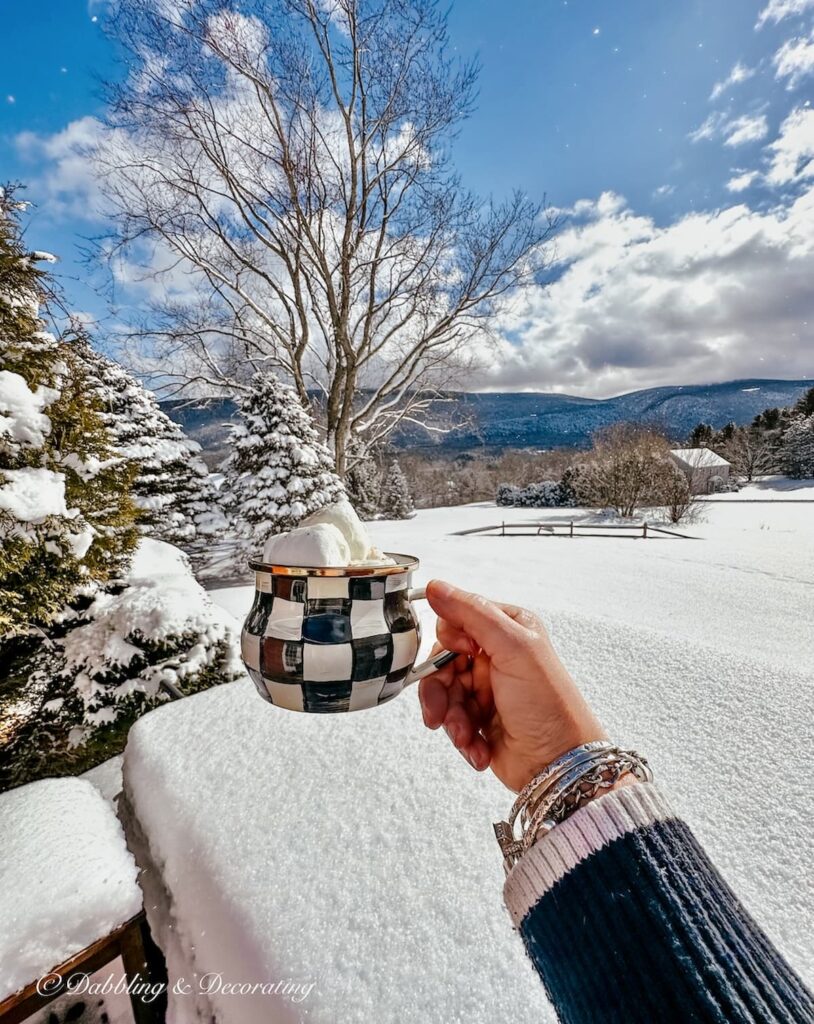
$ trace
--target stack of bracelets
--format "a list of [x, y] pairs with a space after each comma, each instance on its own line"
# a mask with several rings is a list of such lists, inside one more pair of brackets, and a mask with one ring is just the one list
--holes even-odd
[[[646, 760], [633, 751], [624, 751], [608, 741], [593, 741], [570, 750], [543, 769], [520, 792], [512, 808], [508, 820], [494, 825], [495, 834], [504, 856], [504, 865], [507, 872], [534, 843], [590, 800], [601, 790], [610, 788], [626, 775], [631, 774], [641, 781], [652, 781], [652, 773]], [[516, 824], [519, 819], [520, 835], [516, 835]]]

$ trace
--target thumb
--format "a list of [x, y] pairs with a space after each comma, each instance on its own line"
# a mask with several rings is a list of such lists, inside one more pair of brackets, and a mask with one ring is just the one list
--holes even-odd
[[427, 598], [430, 605], [439, 617], [463, 632], [491, 657], [515, 644], [522, 629], [500, 606], [478, 595], [460, 589], [440, 580], [431, 580], [427, 586]]

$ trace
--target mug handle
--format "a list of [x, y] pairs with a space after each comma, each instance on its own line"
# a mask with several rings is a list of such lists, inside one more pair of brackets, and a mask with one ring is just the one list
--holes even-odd
[[[414, 667], [405, 680], [405, 687], [433, 673], [455, 659], [458, 655], [454, 652], [442, 650], [429, 659]], [[407, 600], [411, 601], [426, 599], [426, 587], [420, 587], [407, 590]]]

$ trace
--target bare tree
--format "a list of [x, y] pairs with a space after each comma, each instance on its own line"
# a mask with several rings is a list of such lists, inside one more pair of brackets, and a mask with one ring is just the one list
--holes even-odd
[[577, 489], [578, 499], [592, 505], [613, 508], [620, 516], [631, 517], [641, 505], [662, 504], [665, 472], [670, 469], [667, 462], [668, 443], [662, 435], [651, 429], [634, 423], [618, 423], [599, 431], [594, 437], [593, 449], [590, 456], [580, 467]]
[[729, 439], [719, 447], [720, 453], [731, 463], [735, 473], [751, 482], [755, 477], [777, 471], [778, 461], [778, 447], [776, 439], [766, 431], [753, 426], [737, 428]]
[[703, 508], [700, 495], [693, 489], [690, 477], [672, 463], [665, 460], [656, 489], [659, 494], [659, 503], [664, 505], [667, 517], [671, 523], [694, 522], [701, 518]]
[[117, 227], [101, 246], [120, 276], [141, 272], [164, 286], [139, 334], [166, 379], [213, 394], [240, 391], [256, 370], [274, 368], [292, 381], [305, 404], [314, 388], [322, 394], [318, 409], [342, 474], [351, 437], [378, 444], [403, 420], [421, 421], [429, 401], [474, 364], [498, 302], [541, 268], [551, 225], [542, 205], [517, 192], [507, 201], [482, 200], [464, 189], [450, 162], [450, 141], [472, 108], [478, 68], [448, 55], [446, 14], [434, 0], [242, 0], [238, 8], [222, 0], [117, 0], [110, 24], [130, 70], [123, 83], [108, 85], [110, 131], [94, 155]]

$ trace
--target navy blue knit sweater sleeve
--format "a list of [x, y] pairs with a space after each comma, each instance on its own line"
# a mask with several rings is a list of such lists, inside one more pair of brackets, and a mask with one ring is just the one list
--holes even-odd
[[508, 909], [563, 1024], [777, 1024], [814, 1024], [814, 999], [724, 882], [684, 822], [673, 815], [657, 788], [649, 784], [627, 786], [587, 805], [535, 844], [509, 873], [504, 893]]

